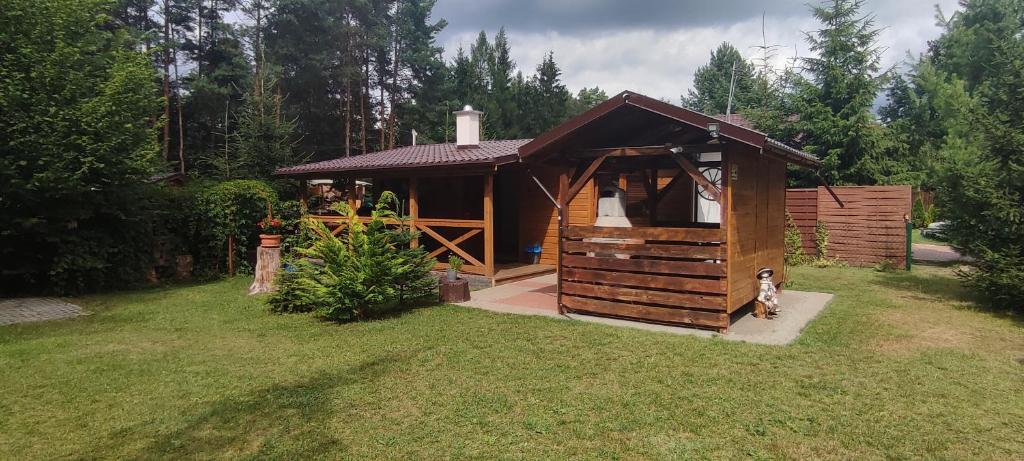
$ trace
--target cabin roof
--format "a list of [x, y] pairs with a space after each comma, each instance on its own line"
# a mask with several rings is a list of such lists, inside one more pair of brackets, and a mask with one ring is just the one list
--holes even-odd
[[747, 145], [757, 149], [762, 153], [805, 168], [818, 169], [822, 162], [812, 155], [793, 148], [770, 138], [766, 134], [741, 125], [746, 120], [741, 118], [732, 119], [734, 123], [725, 122], [724, 116], [712, 116], [674, 105], [630, 91], [623, 92], [542, 134], [519, 148], [519, 155], [524, 161], [575, 150], [627, 146], [640, 146], [664, 143], [671, 139], [676, 144], [705, 143], [711, 139], [707, 128], [710, 123], [719, 124], [719, 138]]
[[724, 115], [712, 116], [677, 106], [630, 91], [624, 91], [578, 116], [574, 117], [533, 139], [482, 141], [478, 146], [460, 147], [453, 143], [417, 145], [276, 169], [275, 175], [305, 178], [313, 178], [327, 174], [375, 174], [400, 175], [415, 168], [418, 174], [425, 169], [439, 171], [488, 169], [519, 160], [542, 158], [556, 152], [577, 149], [650, 145], [671, 139], [678, 143], [709, 141], [708, 123], [718, 123], [720, 137], [756, 148], [762, 153], [805, 168], [818, 169], [822, 163], [814, 156], [783, 144], [750, 127], [746, 119], [736, 115], [727, 122]]
[[482, 141], [478, 146], [460, 147], [453, 143], [429, 144], [402, 147], [361, 155], [333, 159], [277, 169], [274, 174], [284, 176], [314, 176], [320, 173], [364, 172], [410, 168], [451, 167], [455, 166], [464, 167], [469, 166], [490, 167], [518, 161], [518, 147], [527, 143], [529, 139], [514, 140]]

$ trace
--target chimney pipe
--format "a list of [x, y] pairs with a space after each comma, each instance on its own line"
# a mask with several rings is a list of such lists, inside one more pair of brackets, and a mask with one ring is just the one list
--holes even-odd
[[478, 147], [480, 143], [480, 119], [483, 112], [477, 111], [467, 104], [462, 110], [454, 112], [456, 120], [456, 144], [458, 148], [465, 148]]

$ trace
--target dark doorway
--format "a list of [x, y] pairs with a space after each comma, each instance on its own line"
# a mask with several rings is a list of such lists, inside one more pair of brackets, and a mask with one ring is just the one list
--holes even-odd
[[514, 165], [500, 167], [494, 179], [494, 231], [495, 259], [498, 264], [507, 263], [515, 263], [520, 261], [520, 251], [518, 247], [519, 217], [519, 195], [521, 183], [523, 176], [521, 169]]

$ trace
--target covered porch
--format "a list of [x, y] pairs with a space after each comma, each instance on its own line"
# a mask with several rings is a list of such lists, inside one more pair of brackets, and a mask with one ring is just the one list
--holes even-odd
[[[306, 179], [332, 180], [338, 190], [329, 197], [346, 202], [366, 223], [377, 198], [385, 190], [398, 195], [404, 223], [419, 232], [419, 237], [411, 244], [425, 249], [430, 256], [437, 259], [436, 270], [447, 270], [449, 257], [456, 256], [465, 261], [461, 269], [478, 287], [495, 285], [555, 272], [557, 266], [543, 261], [533, 262], [522, 250], [527, 246], [521, 236], [520, 199], [525, 186], [522, 168], [514, 162], [518, 159], [515, 149], [525, 141], [486, 141], [477, 146], [435, 145], [413, 146], [377, 153], [296, 167], [286, 172], [289, 176]], [[326, 204], [310, 208], [311, 217], [323, 223], [335, 233], [344, 231], [344, 219]], [[304, 200], [316, 202], [319, 189], [310, 189]]]

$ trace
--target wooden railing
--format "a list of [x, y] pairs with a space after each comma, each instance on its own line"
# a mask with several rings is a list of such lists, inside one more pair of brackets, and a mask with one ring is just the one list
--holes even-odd
[[[560, 273], [561, 291], [560, 301], [564, 310], [666, 323], [675, 323], [722, 329], [728, 327], [729, 317], [725, 307], [727, 294], [725, 231], [721, 229], [701, 228], [615, 228], [580, 226], [571, 226], [564, 230]], [[607, 239], [622, 239], [610, 243]]]
[[[406, 220], [406, 224], [428, 236], [440, 245], [429, 253], [429, 256], [435, 258], [447, 251], [451, 251], [461, 257], [466, 262], [461, 271], [476, 274], [486, 274], [488, 269], [486, 263], [459, 246], [472, 238], [483, 234], [485, 230], [485, 221], [481, 220], [419, 218]], [[336, 235], [344, 230], [345, 218], [341, 216], [312, 216], [313, 219], [323, 222]], [[437, 229], [450, 229], [448, 228], [467, 229], [456, 238], [449, 239], [443, 236]], [[399, 225], [400, 221], [393, 219], [384, 219], [386, 225]], [[445, 263], [438, 262], [434, 269], [445, 269], [449, 266]], [[372, 219], [368, 217], [358, 217], [359, 221], [365, 224]], [[419, 245], [419, 241], [414, 241], [413, 245]]]

